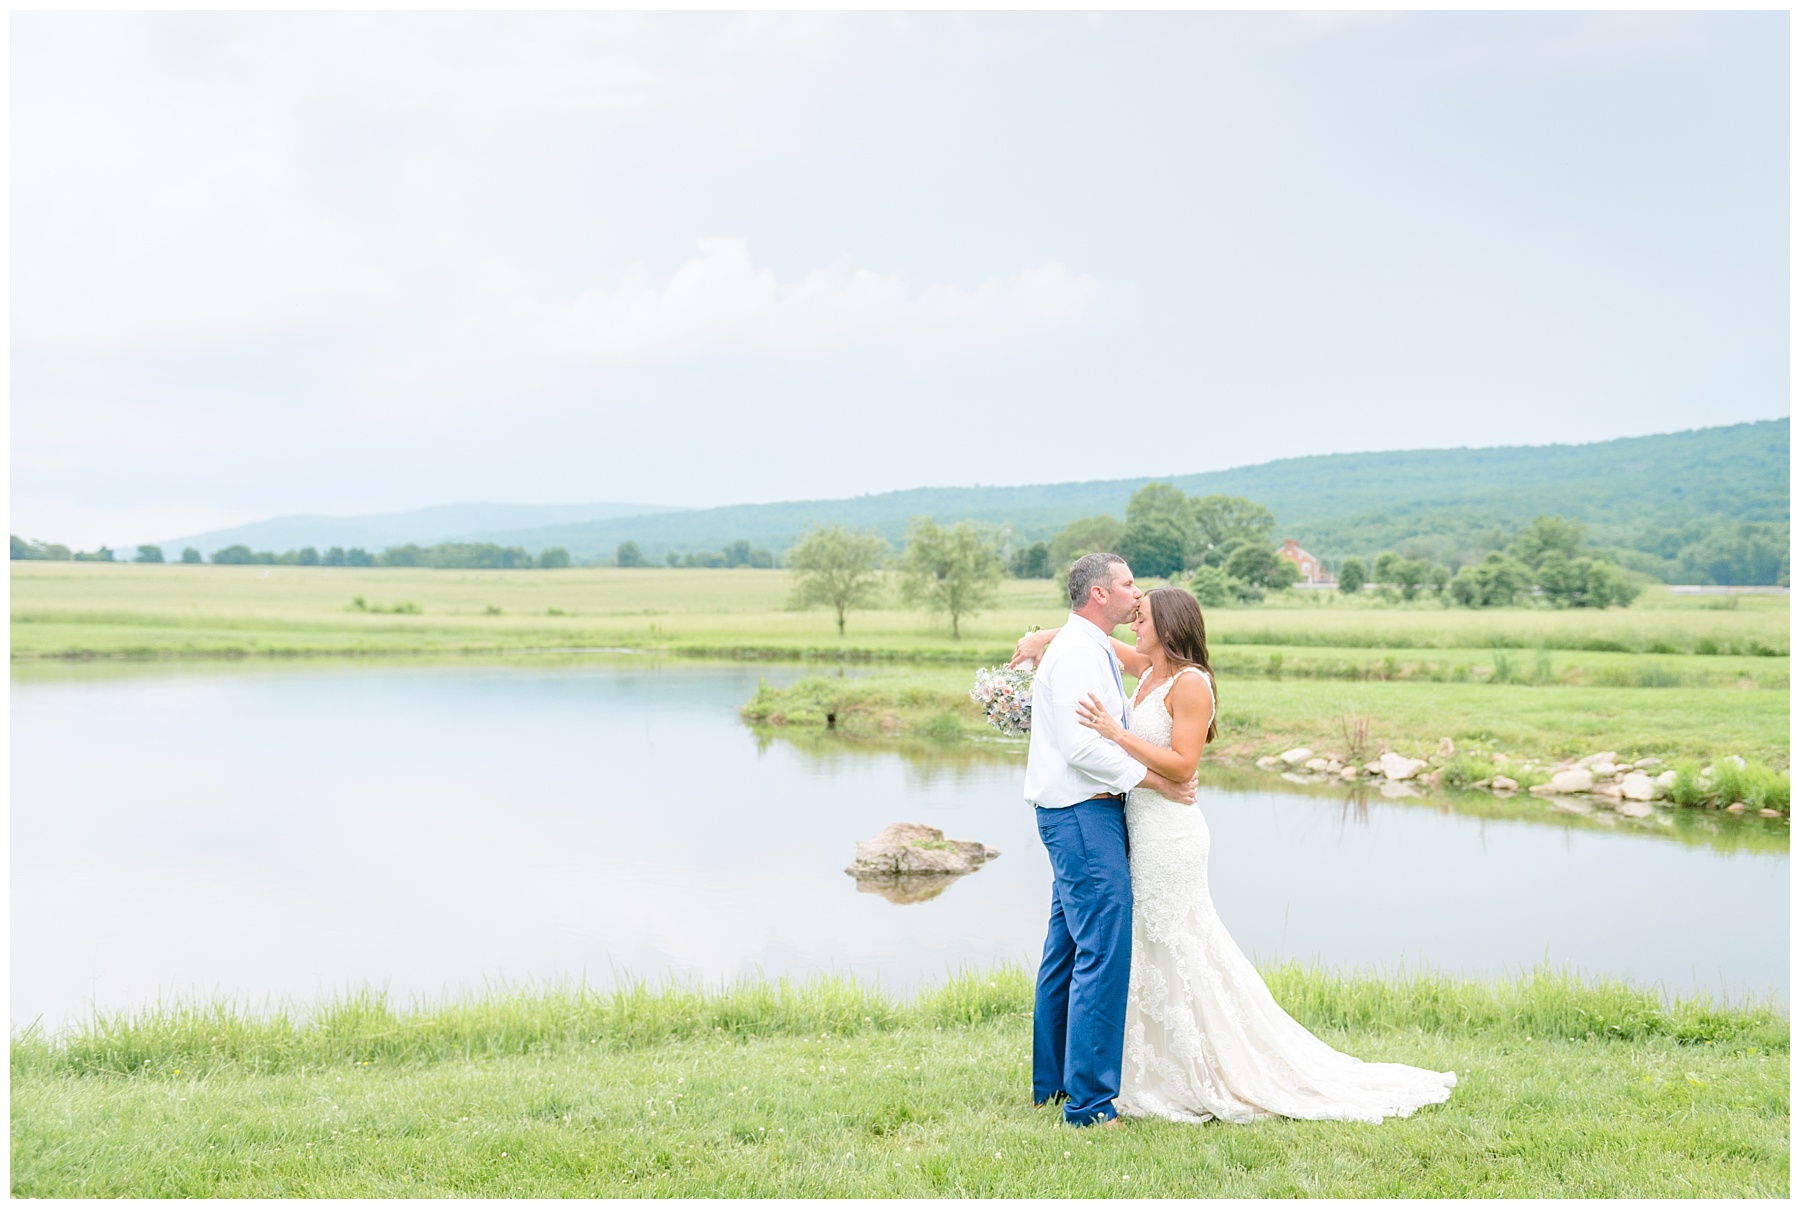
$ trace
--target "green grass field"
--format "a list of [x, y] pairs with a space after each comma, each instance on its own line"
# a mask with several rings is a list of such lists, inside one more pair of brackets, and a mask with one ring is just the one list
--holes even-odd
[[[1005, 581], [995, 607], [965, 621], [965, 638], [954, 643], [945, 620], [896, 607], [852, 612], [843, 639], [824, 610], [790, 611], [788, 572], [755, 570], [577, 569], [550, 571], [455, 571], [235, 566], [156, 566], [26, 562], [12, 564], [12, 651], [15, 658], [92, 655], [175, 656], [532, 650], [620, 646], [692, 654], [754, 654], [976, 663], [1006, 653], [1028, 625], [1058, 625], [1067, 612], [1049, 581]], [[1599, 612], [1538, 608], [1472, 612], [1433, 605], [1387, 606], [1326, 593], [1263, 607], [1209, 610], [1211, 640], [1220, 647], [1325, 648], [1413, 653], [1430, 652], [1441, 662], [1492, 661], [1494, 648], [1533, 651], [1692, 655], [1713, 652], [1739, 657], [1725, 671], [1786, 676], [1788, 648], [1787, 598], [1682, 598], [1654, 588], [1632, 609]], [[354, 609], [359, 596], [373, 610], [416, 605], [416, 615]]]
[[1268, 971], [1276, 998], [1330, 1044], [1363, 1057], [1457, 1071], [1451, 1101], [1378, 1126], [1271, 1119], [1244, 1126], [1132, 1122], [1107, 1130], [1073, 1130], [1028, 1103], [1030, 979], [1020, 969], [965, 975], [903, 1003], [838, 979], [801, 986], [746, 984], [725, 990], [527, 991], [401, 1012], [366, 994], [304, 1017], [171, 1008], [96, 1023], [52, 1042], [34, 1033], [12, 1041], [12, 1191], [15, 1196], [537, 1196], [1028, 1196], [1785, 1197], [1789, 1189], [1788, 1020], [1771, 1007], [1729, 1009], [1544, 974], [1493, 984], [1429, 976], [1332, 976], [1290, 967]]

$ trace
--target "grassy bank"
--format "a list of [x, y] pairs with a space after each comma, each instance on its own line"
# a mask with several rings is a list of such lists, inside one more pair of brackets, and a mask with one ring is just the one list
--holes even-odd
[[[1788, 695], [1770, 690], [1602, 688], [1500, 684], [1315, 681], [1258, 675], [1237, 678], [1220, 671], [1220, 736], [1209, 749], [1209, 759], [1242, 762], [1298, 746], [1349, 752], [1363, 723], [1362, 752], [1374, 752], [1383, 743], [1405, 755], [1429, 755], [1446, 736], [1471, 760], [1504, 755], [1516, 763], [1546, 764], [1607, 749], [1626, 757], [1708, 761], [1731, 753], [1784, 769], [1788, 758]], [[958, 668], [880, 669], [855, 678], [809, 677], [782, 689], [764, 688], [745, 706], [744, 717], [756, 725], [807, 730], [833, 729], [849, 737], [922, 738], [947, 743], [994, 743], [997, 738], [967, 694], [971, 676]]]
[[1772, 1008], [1730, 1009], [1548, 975], [1490, 984], [1433, 977], [1340, 977], [1289, 967], [1269, 972], [1277, 999], [1331, 1044], [1364, 1057], [1456, 1070], [1461, 1081], [1450, 1102], [1380, 1126], [1266, 1120], [1246, 1127], [1135, 1122], [1111, 1131], [1072, 1131], [1027, 1104], [1030, 982], [1022, 970], [965, 976], [902, 1003], [851, 982], [741, 986], [724, 991], [519, 992], [401, 1013], [367, 995], [300, 1016], [251, 1016], [225, 1007], [103, 1020], [52, 1043], [34, 1034], [12, 1041], [12, 1193], [23, 1196], [1785, 1196], [1788, 1191], [1788, 1021]]

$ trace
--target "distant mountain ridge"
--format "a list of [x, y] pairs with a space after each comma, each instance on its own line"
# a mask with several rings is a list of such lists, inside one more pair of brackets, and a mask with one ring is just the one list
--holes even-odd
[[361, 547], [374, 552], [391, 545], [461, 540], [486, 540], [472, 535], [560, 524], [598, 521], [621, 516], [641, 516], [679, 510], [662, 506], [614, 502], [558, 505], [471, 503], [439, 505], [401, 512], [345, 517], [318, 515], [284, 516], [159, 542], [167, 557], [177, 557], [181, 549], [191, 545], [206, 555], [235, 543], [277, 552], [311, 546], [323, 551], [332, 546]]
[[[1281, 537], [1293, 537], [1329, 561], [1406, 548], [1449, 562], [1504, 541], [1503, 533], [1542, 513], [1582, 520], [1597, 544], [1644, 551], [1688, 528], [1749, 521], [1781, 525], [1789, 521], [1789, 419], [1781, 419], [1584, 444], [1422, 450], [1309, 456], [1199, 474], [1159, 477], [1193, 495], [1220, 493], [1248, 497], [1275, 512]], [[812, 524], [838, 523], [871, 529], [898, 544], [913, 516], [1011, 525], [1022, 540], [1043, 540], [1074, 519], [1103, 512], [1123, 518], [1127, 499], [1151, 477], [1015, 487], [921, 488], [859, 497], [561, 518], [485, 528], [445, 525], [346, 542], [372, 549], [408, 541], [479, 540], [528, 549], [564, 546], [578, 562], [610, 561], [621, 541], [634, 540], [649, 559], [717, 548], [740, 538], [779, 553]], [[316, 536], [283, 541], [273, 537], [308, 518], [280, 518], [185, 540], [206, 550], [238, 540], [262, 550], [326, 544]], [[387, 517], [350, 520], [393, 522], [397, 517], [503, 505], [459, 505]], [[1656, 574], [1648, 553], [1636, 565]]]
[[[1381, 550], [1423, 544], [1441, 559], [1459, 547], [1479, 545], [1495, 527], [1515, 527], [1542, 513], [1559, 514], [1585, 522], [1597, 543], [1628, 545], [1645, 526], [1666, 528], [1706, 521], [1789, 521], [1789, 420], [1783, 419], [1585, 444], [1318, 455], [1200, 474], [1159, 477], [1193, 495], [1220, 493], [1247, 497], [1273, 510], [1281, 532], [1325, 557], [1371, 556]], [[1130, 495], [1152, 478], [1140, 478], [1018, 487], [924, 488], [845, 499], [740, 505], [488, 534], [485, 539], [537, 549], [560, 544], [579, 561], [610, 558], [621, 541], [632, 540], [654, 561], [666, 553], [710, 550], [740, 538], [779, 552], [812, 523], [842, 523], [871, 529], [898, 543], [913, 516], [1012, 525], [1023, 540], [1042, 540], [1074, 519], [1103, 512], [1122, 517]]]

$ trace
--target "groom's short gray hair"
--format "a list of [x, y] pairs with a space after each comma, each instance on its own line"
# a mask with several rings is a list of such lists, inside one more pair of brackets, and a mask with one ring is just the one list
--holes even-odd
[[1104, 552], [1095, 552], [1083, 556], [1075, 561], [1069, 570], [1067, 584], [1071, 610], [1078, 610], [1088, 602], [1091, 587], [1097, 584], [1110, 589], [1112, 580], [1111, 565], [1125, 565], [1125, 560], [1116, 554]]

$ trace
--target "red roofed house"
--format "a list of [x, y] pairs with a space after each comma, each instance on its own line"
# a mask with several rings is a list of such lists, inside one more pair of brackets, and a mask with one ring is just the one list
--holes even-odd
[[1300, 573], [1300, 584], [1309, 587], [1331, 588], [1337, 586], [1337, 579], [1323, 567], [1315, 557], [1302, 549], [1296, 539], [1286, 539], [1276, 555], [1296, 565]]

